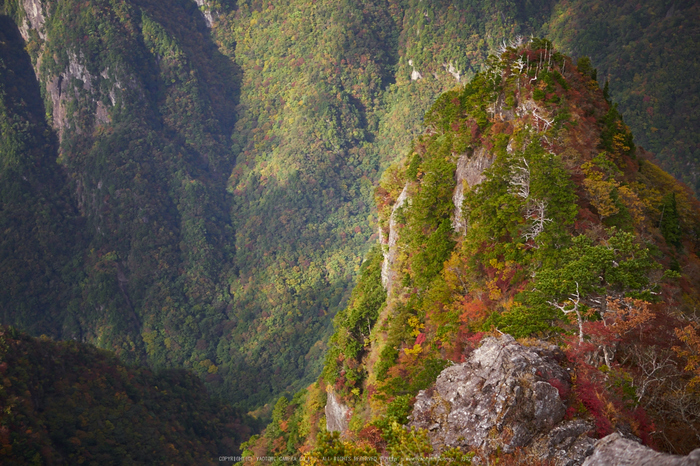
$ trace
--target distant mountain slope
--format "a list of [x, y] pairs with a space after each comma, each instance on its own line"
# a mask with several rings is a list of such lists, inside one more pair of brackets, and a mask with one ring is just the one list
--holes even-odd
[[[177, 366], [215, 377], [216, 342], [210, 335], [219, 331], [228, 301], [226, 280], [235, 269], [232, 259], [231, 228], [225, 184], [234, 161], [227, 150], [237, 93], [236, 69], [208, 39], [208, 31], [196, 5], [182, 2], [167, 6], [159, 2], [4, 2], [25, 37], [50, 120], [60, 139], [58, 158], [70, 200], [80, 213], [83, 242], [74, 259], [64, 260], [61, 267], [72, 267], [75, 274], [67, 285], [71, 299], [62, 303], [60, 313], [52, 318], [52, 335], [91, 342], [116, 351], [125, 360], [151, 363], [155, 366]], [[6, 317], [6, 322], [21, 324], [21, 313]], [[75, 234], [65, 234], [67, 243]], [[37, 306], [35, 313], [46, 312]]]
[[16, 26], [7, 16], [1, 16], [0, 21], [0, 229], [0, 304], [3, 322], [12, 322], [35, 334], [61, 335], [67, 307], [73, 295], [72, 283], [79, 280], [82, 263], [76, 249], [81, 243], [83, 225], [78, 218], [78, 212], [71, 200], [65, 174], [56, 162], [58, 141], [45, 121], [45, 113], [40, 91], [29, 58], [24, 50], [24, 43]]
[[610, 93], [618, 104], [627, 124], [633, 129], [637, 144], [654, 153], [662, 167], [690, 186], [696, 193], [700, 193], [700, 141], [697, 128], [700, 123], [700, 65], [696, 59], [700, 40], [700, 5], [693, 1], [672, 1], [649, 0], [642, 2], [626, 1], [618, 2], [567, 1], [557, 3], [548, 22], [541, 31], [561, 49], [576, 56], [589, 55], [598, 70], [598, 79], [602, 84], [609, 79]]
[[[210, 40], [205, 20], [192, 2], [40, 2], [3, 2], [25, 37], [51, 120], [60, 140], [59, 158], [84, 225], [84, 241], [73, 265], [80, 271], [72, 284], [72, 298], [52, 325], [55, 336], [85, 340], [116, 351], [123, 359], [194, 369], [216, 390], [235, 401], [256, 405], [285, 390], [295, 390], [317, 375], [330, 318], [346, 298], [367, 240], [375, 231], [371, 218], [371, 195], [380, 169], [406, 149], [425, 109], [441, 91], [456, 84], [468, 67], [477, 68], [497, 39], [474, 39], [467, 29], [453, 28], [453, 37], [442, 36], [441, 30], [464, 17], [494, 36], [517, 31], [517, 8], [500, 15], [494, 7], [431, 8], [427, 14], [421, 5], [386, 2], [307, 5], [299, 2], [265, 5], [239, 3], [233, 11], [213, 4], [219, 23], [213, 33], [223, 57]], [[457, 56], [456, 41], [473, 55], [466, 60]], [[425, 47], [441, 48], [452, 47], [438, 54], [423, 54]], [[18, 311], [6, 316], [6, 322], [21, 323]], [[410, 31], [416, 28], [427, 31], [417, 41]], [[403, 48], [415, 51], [415, 57], [401, 58]], [[426, 77], [411, 80], [412, 68]], [[495, 19], [484, 24], [482, 16]]]
[[4, 464], [79, 464], [83, 463], [116, 464], [186, 464], [197, 465], [218, 463], [221, 455], [236, 455], [239, 442], [250, 434], [249, 428], [241, 423], [241, 414], [220, 403], [212, 401], [199, 378], [182, 370], [171, 370], [155, 374], [146, 369], [125, 365], [113, 355], [90, 346], [74, 342], [60, 343], [43, 338], [35, 339], [4, 326], [0, 331], [0, 409], [0, 460]]
[[312, 381], [320, 369], [320, 358], [329, 334], [328, 318], [347, 302], [349, 287], [359, 269], [368, 239], [376, 235], [376, 219], [371, 207], [373, 187], [385, 167], [409, 148], [412, 137], [419, 132], [423, 113], [440, 93], [460, 84], [482, 64], [500, 36], [531, 31], [529, 16], [506, 1], [486, 4], [382, 1], [307, 2], [294, 0], [283, 2], [239, 2], [236, 10], [222, 17], [213, 32], [223, 51], [241, 67], [243, 74], [233, 150], [238, 152], [237, 163], [230, 179], [239, 277], [231, 283], [232, 305], [237, 309], [236, 326], [222, 340], [218, 354], [238, 354], [245, 363], [230, 371], [244, 375], [225, 381], [230, 392], [259, 393], [259, 400], [281, 390], [295, 391]]

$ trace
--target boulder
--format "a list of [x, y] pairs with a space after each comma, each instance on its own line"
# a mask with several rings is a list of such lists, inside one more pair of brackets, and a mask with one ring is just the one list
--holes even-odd
[[565, 357], [558, 347], [542, 342], [532, 346], [523, 346], [508, 334], [498, 338], [486, 338], [478, 349], [474, 351], [466, 362], [446, 368], [438, 377], [434, 386], [418, 393], [410, 419], [410, 426], [427, 429], [434, 448], [439, 451], [447, 447], [458, 447], [465, 451], [474, 450], [481, 455], [488, 455], [498, 450], [508, 453], [527, 446], [533, 457], [563, 465], [580, 465], [592, 450], [593, 440], [586, 436], [592, 427], [585, 421], [562, 422], [567, 408], [560, 394], [569, 391], [571, 384], [569, 373], [559, 364]]
[[587, 458], [582, 466], [632, 465], [651, 466], [683, 466], [700, 465], [700, 449], [693, 450], [688, 456], [680, 456], [661, 453], [655, 451], [634, 441], [627, 439], [617, 433], [613, 433], [599, 440], [595, 444], [595, 450], [592, 455]]

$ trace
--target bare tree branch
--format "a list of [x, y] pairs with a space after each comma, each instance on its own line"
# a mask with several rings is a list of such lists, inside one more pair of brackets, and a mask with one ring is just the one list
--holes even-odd
[[[576, 285], [576, 292], [571, 294], [569, 299], [562, 304], [552, 301], [548, 301], [548, 304], [558, 309], [566, 315], [573, 313], [576, 314], [579, 331], [579, 342], [583, 344], [583, 318], [580, 311], [580, 304], [581, 298], [579, 288], [579, 283], [575, 281]], [[567, 303], [571, 303], [569, 305], [567, 308]]]

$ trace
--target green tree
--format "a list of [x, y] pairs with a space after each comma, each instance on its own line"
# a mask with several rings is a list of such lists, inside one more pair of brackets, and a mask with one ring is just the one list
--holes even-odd
[[535, 307], [548, 306], [559, 310], [565, 315], [572, 314], [576, 316], [580, 342], [584, 339], [583, 323], [587, 314], [594, 311], [604, 314], [608, 297], [617, 298], [628, 296], [640, 299], [652, 300], [652, 292], [648, 274], [657, 265], [650, 257], [649, 250], [638, 243], [633, 233], [611, 230], [609, 239], [597, 244], [587, 235], [579, 235], [573, 239], [571, 247], [563, 251], [560, 260], [537, 272], [535, 279], [535, 288], [530, 297]]
[[673, 192], [664, 196], [662, 203], [662, 214], [660, 222], [660, 229], [667, 243], [676, 247], [680, 249], [681, 245], [682, 231], [681, 231], [679, 214], [677, 209], [676, 194]]

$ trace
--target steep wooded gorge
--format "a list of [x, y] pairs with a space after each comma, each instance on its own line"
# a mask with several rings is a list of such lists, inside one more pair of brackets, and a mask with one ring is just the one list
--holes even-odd
[[[698, 192], [700, 87], [697, 54], [700, 41], [700, 7], [693, 1], [602, 2], [577, 0], [512, 2], [388, 0], [335, 1], [129, 0], [2, 0], [0, 22], [0, 308], [2, 322], [34, 335], [86, 343], [114, 352], [123, 363], [192, 372], [222, 402], [251, 410], [297, 392], [294, 403], [275, 407], [272, 426], [254, 448], [294, 452], [314, 431], [326, 394], [320, 383], [305, 391], [320, 376], [360, 413], [356, 431], [389, 408], [398, 421], [418, 391], [428, 387], [450, 360], [459, 362], [482, 329], [496, 328], [519, 337], [547, 335], [558, 316], [547, 302], [571, 294], [550, 280], [549, 297], [537, 296], [528, 277], [550, 275], [572, 255], [604, 256], [607, 243], [624, 252], [610, 260], [630, 266], [608, 282], [620, 296], [691, 314], [697, 302], [697, 208], [690, 192], [647, 160], [651, 159]], [[518, 197], [508, 185], [514, 171], [531, 180], [528, 195]], [[536, 81], [507, 80], [523, 56], [522, 73], [548, 68]], [[292, 412], [308, 431], [279, 426]], [[380, 387], [375, 412], [361, 401]], [[551, 39], [523, 49], [528, 37], [541, 35]], [[470, 162], [492, 171], [474, 175]], [[600, 284], [590, 284], [586, 292], [601, 295]], [[378, 320], [397, 324], [379, 331]], [[416, 382], [402, 386], [407, 370]], [[415, 289], [409, 301], [396, 296]], [[551, 50], [573, 54], [574, 61]], [[673, 438], [663, 448], [683, 443]]]

